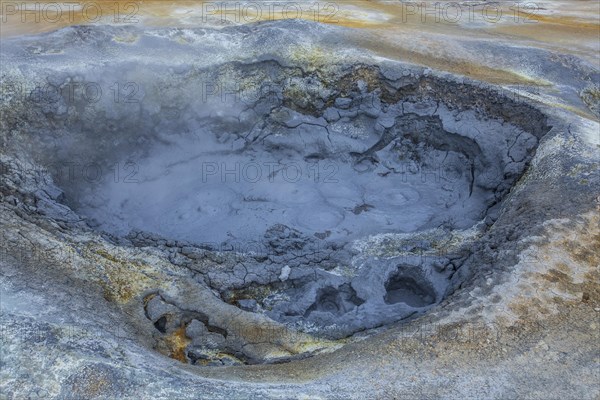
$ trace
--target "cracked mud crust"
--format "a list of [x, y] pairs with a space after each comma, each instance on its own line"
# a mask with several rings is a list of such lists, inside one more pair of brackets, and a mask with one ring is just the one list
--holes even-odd
[[[128, 44], [109, 40], [100, 46], [98, 35], [114, 38], [131, 28], [70, 28], [46, 36], [9, 40], [2, 111], [0, 207], [2, 324], [2, 391], [13, 397], [118, 398], [249, 398], [495, 398], [529, 397], [594, 398], [598, 393], [598, 345], [600, 325], [599, 224], [598, 123], [523, 97], [508, 96], [498, 87], [391, 61], [369, 62], [360, 56], [324, 65], [301, 63], [281, 44], [344, 31], [286, 20], [261, 26], [197, 32], [210, 39], [181, 43], [178, 31], [157, 29]], [[293, 186], [279, 182], [279, 197], [273, 198], [268, 190], [240, 199], [249, 189], [238, 182], [199, 202], [210, 208], [249, 202], [262, 220], [238, 227], [226, 212], [190, 217], [192, 206], [168, 207], [187, 195], [193, 177], [184, 174], [199, 159], [214, 166], [213, 153], [240, 163], [291, 158], [303, 167], [325, 160], [337, 164], [339, 183], [326, 186], [309, 179]], [[119, 71], [140, 85], [145, 99], [137, 105], [59, 101], [32, 105], [12, 89], [51, 76], [57, 86], [77, 79], [107, 82]], [[62, 177], [52, 165], [78, 159], [109, 166], [126, 160], [140, 166], [141, 185], [114, 186], [113, 170], [95, 182]], [[195, 83], [217, 78], [247, 87], [261, 81], [260, 95], [213, 115], [214, 108], [201, 106]], [[186, 59], [188, 53], [210, 49], [226, 35], [260, 43], [280, 32], [290, 36], [267, 43], [261, 56], [235, 62], [235, 49], [218, 60]], [[76, 57], [66, 49], [41, 65], [23, 66], [21, 60], [35, 48], [44, 52], [75, 38], [80, 51], [89, 49], [90, 63], [65, 64]], [[105, 63], [117, 54], [143, 53], [145, 40], [168, 51], [161, 63], [149, 61], [143, 71], [130, 67], [128, 55], [118, 63]], [[321, 217], [312, 222], [294, 202], [305, 195]], [[155, 182], [174, 183], [162, 204], [148, 201], [157, 198]], [[208, 221], [201, 229], [180, 229], [180, 224], [168, 224], [181, 212], [193, 227]], [[168, 123], [158, 117], [166, 108], [180, 116]], [[185, 152], [200, 141], [212, 144], [198, 152]], [[163, 167], [171, 165], [171, 179], [161, 182]], [[163, 209], [164, 220], [149, 218], [157, 213], [153, 206]], [[130, 208], [122, 201], [137, 196], [139, 203]], [[177, 66], [168, 64], [179, 54]]]

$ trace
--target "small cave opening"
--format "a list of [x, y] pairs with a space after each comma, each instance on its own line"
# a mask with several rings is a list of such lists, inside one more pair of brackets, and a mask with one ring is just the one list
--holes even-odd
[[306, 312], [306, 316], [315, 311], [329, 313], [336, 315], [344, 314], [350, 311], [364, 303], [365, 301], [356, 296], [356, 292], [351, 288], [349, 284], [344, 284], [339, 289], [329, 286], [318, 290], [317, 297], [315, 303], [309, 307]]
[[167, 320], [166, 316], [161, 316], [154, 324], [155, 328], [162, 333], [166, 333]]
[[412, 307], [418, 308], [427, 306], [433, 304], [436, 300], [435, 292], [430, 288], [424, 287], [423, 280], [417, 281], [413, 277], [403, 275], [402, 272], [398, 272], [390, 277], [385, 286], [386, 291], [385, 298], [385, 302], [388, 304], [404, 303]]

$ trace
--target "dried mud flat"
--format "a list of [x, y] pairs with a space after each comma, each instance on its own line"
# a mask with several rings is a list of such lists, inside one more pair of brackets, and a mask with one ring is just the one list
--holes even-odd
[[[558, 74], [559, 94], [552, 86], [494, 85], [388, 58], [357, 45], [366, 39], [351, 29], [305, 21], [287, 20], [217, 29], [180, 29], [101, 26], [65, 28], [45, 35], [8, 38], [2, 41], [1, 226], [2, 394], [8, 398], [551, 398], [593, 398], [598, 397], [600, 321], [599, 137], [596, 110], [580, 94], [598, 79], [598, 71], [582, 59], [531, 49], [531, 59], [544, 59], [543, 68]], [[510, 65], [510, 48], [497, 45], [498, 57]], [[89, 84], [97, 91], [64, 91]]]

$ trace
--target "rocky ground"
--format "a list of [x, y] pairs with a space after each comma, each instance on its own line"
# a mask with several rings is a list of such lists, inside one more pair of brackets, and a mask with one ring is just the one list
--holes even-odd
[[[597, 57], [584, 1], [563, 16], [566, 5], [543, 5], [536, 20], [552, 33], [565, 32], [565, 40], [539, 39], [537, 32], [512, 21], [494, 25], [411, 23], [391, 4], [358, 2], [339, 8], [339, 22], [287, 19], [222, 27], [218, 18], [193, 29], [194, 19], [177, 18], [177, 23], [142, 10], [145, 26], [74, 26], [37, 36], [21, 36], [15, 27], [2, 41], [2, 90], [0, 216], [1, 393], [3, 398], [161, 398], [353, 398], [384, 399], [472, 398], [593, 399], [600, 395], [600, 223], [598, 89]], [[185, 196], [202, 188], [189, 172], [226, 158], [242, 163], [293, 159], [305, 169], [325, 160], [341, 167], [336, 185], [317, 185], [314, 179], [272, 187], [230, 183], [213, 197], [185, 200]], [[206, 218], [190, 216], [194, 204], [209, 205], [208, 214], [251, 190], [257, 190], [249, 202], [258, 205], [248, 225], [217, 216], [203, 229], [191, 229]], [[68, 92], [77, 83], [103, 92]], [[235, 82], [234, 90], [215, 90], [214, 83]], [[313, 205], [307, 214], [298, 207], [303, 201]], [[184, 30], [154, 26], [184, 24]], [[169, 186], [164, 198], [156, 190]]]

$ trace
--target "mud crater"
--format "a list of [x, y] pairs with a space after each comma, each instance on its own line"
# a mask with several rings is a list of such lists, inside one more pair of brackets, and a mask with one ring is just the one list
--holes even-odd
[[[304, 354], [297, 350], [278, 358], [258, 349], [246, 335], [224, 323], [229, 312], [255, 314], [264, 317], [247, 321], [265, 321], [324, 340], [341, 339], [424, 313], [449, 295], [449, 283], [466, 258], [474, 241], [496, 218], [502, 200], [524, 172], [542, 136], [550, 129], [543, 114], [526, 104], [505, 97], [490, 88], [425, 75], [418, 71], [360, 65], [336, 67], [330, 71], [307, 71], [270, 62], [251, 64], [231, 64], [205, 71], [182, 65], [176, 72], [159, 65], [135, 74], [142, 98], [135, 103], [59, 98], [30, 111], [38, 129], [27, 150], [43, 165], [47, 166], [63, 193], [54, 200], [64, 203], [110, 240], [123, 246], [154, 247], [164, 252], [173, 263], [197, 272], [198, 285], [209, 286], [224, 304], [223, 315], [216, 318], [186, 304], [186, 297], [171, 299], [157, 291], [146, 298], [141, 306], [158, 342], [177, 333], [188, 343], [177, 359], [205, 366], [285, 361]], [[94, 179], [75, 179], [62, 167], [73, 162], [95, 167]], [[208, 82], [235, 83], [234, 87], [209, 96], [199, 90]], [[55, 78], [59, 86], [76, 79], [85, 79], [86, 72]], [[117, 75], [119, 66], [107, 67], [100, 80]], [[48, 206], [48, 217], [57, 218], [58, 210]]]

